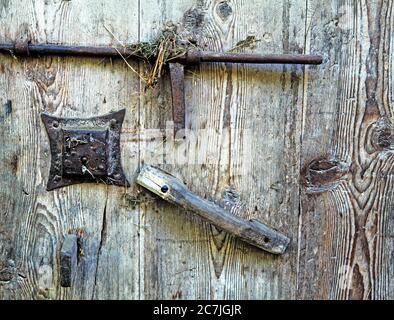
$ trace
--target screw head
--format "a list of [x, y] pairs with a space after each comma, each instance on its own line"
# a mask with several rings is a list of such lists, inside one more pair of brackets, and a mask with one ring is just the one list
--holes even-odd
[[109, 123], [110, 123], [110, 127], [113, 128], [115, 127], [117, 123], [116, 119], [111, 119]]
[[169, 189], [170, 188], [166, 185], [163, 185], [161, 188], [161, 192], [163, 193], [167, 193]]
[[58, 121], [53, 121], [52, 125], [54, 128], [58, 128], [59, 124]]
[[114, 178], [117, 180], [119, 180], [123, 177], [118, 173], [114, 175]]

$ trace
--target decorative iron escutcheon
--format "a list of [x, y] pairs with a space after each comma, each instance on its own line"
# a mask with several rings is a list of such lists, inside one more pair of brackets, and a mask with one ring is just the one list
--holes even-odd
[[125, 176], [121, 165], [120, 148], [120, 133], [125, 114], [125, 109], [102, 116], [87, 118], [64, 118], [56, 117], [46, 113], [42, 113], [41, 117], [49, 137], [51, 153], [51, 165], [47, 188], [48, 191], [58, 188], [74, 184], [86, 182], [94, 182], [127, 187], [130, 185]]

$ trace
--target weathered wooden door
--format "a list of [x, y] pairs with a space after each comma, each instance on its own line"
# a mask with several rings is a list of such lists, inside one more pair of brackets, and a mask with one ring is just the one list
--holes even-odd
[[[9, 43], [26, 35], [34, 42], [88, 45], [118, 44], [107, 28], [123, 43], [150, 40], [168, 20], [179, 23], [207, 49], [220, 51], [229, 49], [250, 34], [261, 40], [253, 51], [260, 53], [315, 53], [324, 55], [324, 64], [314, 67], [209, 64], [187, 69], [186, 80], [187, 127], [191, 134], [182, 142], [173, 142], [167, 122], [172, 120], [169, 78], [165, 76], [154, 90], [144, 91], [144, 85], [123, 61], [51, 57], [17, 59], [11, 55], [0, 55], [0, 299], [157, 299], [320, 299], [331, 298], [394, 299], [393, 151], [394, 147], [393, 102], [393, 37], [394, 1], [240, 0], [44, 0], [0, 0], [0, 41]], [[196, 194], [231, 205], [233, 214], [260, 219], [291, 237], [291, 245], [283, 256], [274, 256], [242, 243], [193, 216], [159, 200], [135, 186], [123, 188], [98, 184], [81, 184], [46, 192], [50, 158], [49, 142], [39, 114], [44, 111], [65, 117], [88, 117], [127, 108], [121, 141], [123, 167], [130, 181], [142, 162], [155, 164], [181, 177]], [[59, 251], [64, 235], [76, 229], [84, 231], [83, 253], [72, 288], [61, 288], [59, 280]], [[132, 63], [133, 69], [143, 68], [137, 63]]]

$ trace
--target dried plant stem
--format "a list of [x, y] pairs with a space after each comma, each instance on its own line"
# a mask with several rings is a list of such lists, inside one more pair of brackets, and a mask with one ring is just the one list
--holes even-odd
[[106, 25], [103, 25], [104, 27], [117, 42], [124, 48], [126, 47], [115, 35]]
[[137, 71], [129, 64], [127, 60], [117, 48], [115, 48], [115, 49], [126, 64], [134, 73], [138, 75], [140, 79], [144, 82], [146, 82], [146, 79]]

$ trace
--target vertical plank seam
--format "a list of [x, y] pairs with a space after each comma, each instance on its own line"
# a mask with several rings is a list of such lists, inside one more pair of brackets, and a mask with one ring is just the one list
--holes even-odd
[[[138, 235], [139, 233], [138, 250], [138, 296], [139, 300], [143, 299], [142, 298], [142, 289], [144, 288], [144, 284], [141, 284], [145, 277], [141, 277], [141, 272], [144, 272], [144, 270], [141, 266], [141, 252], [143, 252], [141, 249], [141, 245], [144, 241], [141, 236], [141, 203], [139, 203], [137, 211], [138, 215]], [[141, 163], [141, 95], [137, 101], [138, 122], [137, 126], [138, 126], [138, 167]], [[138, 42], [142, 41], [141, 40], [141, 2], [142, 1], [138, 0]], [[138, 80], [138, 92], [141, 93], [141, 80]], [[138, 62], [139, 68], [141, 67], [140, 61]]]
[[[299, 192], [298, 193], [298, 233], [297, 256], [296, 279], [296, 287], [295, 298], [298, 299], [299, 293], [299, 284], [300, 262], [301, 247], [302, 227], [302, 190], [301, 185], [302, 184], [298, 183]], [[303, 68], [303, 88], [302, 93], [301, 116], [301, 126], [299, 142], [300, 142], [300, 147], [299, 160], [298, 164], [299, 168], [298, 172], [301, 172], [302, 168], [302, 158], [303, 142], [304, 120], [304, 114], [306, 106], [305, 92], [307, 87], [307, 82], [306, 65]], [[308, 27], [308, 12], [309, 0], [306, 0], [305, 4], [305, 8], [304, 43], [304, 55], [306, 52], [307, 43]]]

